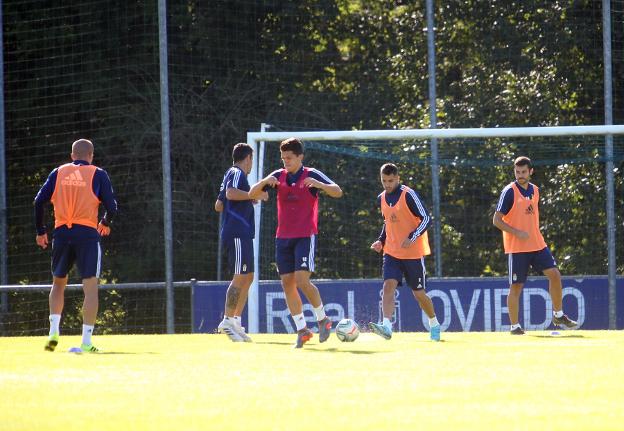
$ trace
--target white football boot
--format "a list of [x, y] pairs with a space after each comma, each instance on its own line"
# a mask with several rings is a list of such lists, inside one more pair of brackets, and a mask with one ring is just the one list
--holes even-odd
[[222, 321], [218, 326], [218, 332], [224, 334], [225, 334], [229, 337], [231, 341], [236, 342], [241, 342], [245, 341], [239, 332], [238, 326], [234, 320], [225, 317]]

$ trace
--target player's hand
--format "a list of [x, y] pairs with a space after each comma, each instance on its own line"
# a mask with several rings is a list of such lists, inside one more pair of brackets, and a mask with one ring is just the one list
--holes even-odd
[[378, 240], [371, 244], [370, 248], [378, 253], [381, 253], [383, 249], [383, 245], [381, 241]]
[[402, 242], [401, 247], [404, 248], [409, 248], [413, 243], [408, 237]]
[[268, 201], [269, 197], [269, 196], [268, 192], [264, 191], [259, 195], [258, 200], [261, 201]]
[[48, 245], [48, 238], [47, 233], [44, 233], [44, 234], [36, 236], [36, 244], [43, 249], [46, 249]]
[[101, 222], [100, 222], [97, 227], [97, 230], [101, 237], [102, 236], [107, 236], [109, 235], [111, 230], [110, 227], [105, 225]]
[[214, 207], [216, 212], [222, 212], [224, 208], [223, 200], [222, 202], [220, 199], [219, 199], [218, 198], [215, 202], [215, 206]]
[[523, 231], [518, 231], [516, 234], [517, 237], [522, 240], [525, 240], [529, 238], [529, 234], [527, 232]]
[[310, 188], [314, 187], [315, 188], [322, 189], [323, 183], [322, 183], [314, 178], [308, 177], [304, 179], [303, 183], [306, 187]]
[[264, 186], [275, 187], [279, 185], [279, 180], [273, 176], [271, 175], [270, 175], [263, 180], [264, 184]]

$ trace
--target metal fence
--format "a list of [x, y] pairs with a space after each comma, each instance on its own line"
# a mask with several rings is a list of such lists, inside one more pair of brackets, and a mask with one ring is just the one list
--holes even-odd
[[[109, 171], [121, 208], [111, 236], [104, 241], [104, 282], [181, 280], [218, 278], [218, 216], [211, 210], [222, 174], [229, 165], [231, 147], [264, 122], [271, 124], [271, 131], [578, 125], [624, 123], [624, 0], [472, 2], [459, 1], [364, 2], [264, 1], [246, 0], [201, 2], [150, 0], [138, 2], [92, 0], [55, 6], [43, 0], [6, 0], [1, 3], [4, 101], [0, 108], [0, 226], [0, 284], [41, 283], [49, 281], [49, 255], [35, 248], [32, 209], [34, 195], [50, 170], [68, 160], [70, 142], [80, 137], [90, 137], [96, 145], [95, 163]], [[427, 188], [436, 183], [447, 192], [435, 217], [442, 221], [460, 207], [462, 182], [476, 187], [457, 165], [425, 165], [429, 175], [422, 178]], [[622, 169], [616, 140], [613, 158], [574, 166], [589, 179], [599, 170], [616, 197], [622, 196]], [[623, 214], [622, 200], [616, 198], [611, 210], [591, 186], [584, 197], [606, 224], [606, 213]], [[435, 236], [441, 241], [470, 237], [471, 221], [467, 218]], [[435, 257], [437, 274], [453, 275], [462, 258], [458, 254], [447, 264]], [[568, 241], [583, 234], [584, 226], [569, 222]], [[460, 159], [475, 147], [466, 141], [456, 153]], [[601, 271], [617, 271], [603, 259], [597, 267]], [[0, 310], [8, 311], [8, 296], [0, 295]], [[615, 243], [617, 220], [606, 230]], [[556, 162], [548, 167], [563, 180]], [[622, 261], [617, 249], [611, 261]]]

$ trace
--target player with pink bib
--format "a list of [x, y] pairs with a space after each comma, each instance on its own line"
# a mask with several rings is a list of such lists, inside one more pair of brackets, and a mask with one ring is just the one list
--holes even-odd
[[300, 348], [314, 336], [308, 328], [303, 314], [302, 301], [297, 289], [301, 289], [313, 308], [319, 328], [319, 341], [324, 342], [329, 338], [332, 323], [326, 315], [318, 289], [310, 280], [310, 275], [315, 269], [314, 259], [318, 229], [318, 204], [319, 194], [322, 190], [331, 197], [338, 198], [342, 196], [341, 188], [320, 171], [303, 166], [303, 145], [299, 139], [289, 138], [280, 144], [281, 159], [285, 168], [275, 171], [252, 187], [249, 194], [254, 197], [267, 187], [277, 188], [278, 227], [276, 233], [276, 261], [287, 303], [292, 317], [295, 323], [298, 335], [295, 347]]

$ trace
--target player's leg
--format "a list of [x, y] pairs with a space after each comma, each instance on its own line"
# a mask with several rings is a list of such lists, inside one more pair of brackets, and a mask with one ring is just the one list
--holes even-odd
[[382, 308], [383, 318], [382, 323], [387, 326], [391, 327], [391, 322], [395, 309], [395, 293], [399, 283], [399, 279], [386, 279], [383, 283], [382, 304]]
[[238, 319], [241, 317], [247, 302], [249, 290], [253, 282], [254, 276], [254, 272], [252, 272], [247, 274], [243, 274], [239, 277], [240, 281], [235, 282], [240, 284], [241, 288], [238, 302], [234, 311], [234, 317]]
[[548, 247], [546, 247], [535, 255], [533, 265], [536, 271], [540, 271], [549, 279], [549, 291], [553, 306], [553, 324], [564, 329], [576, 329], [578, 324], [563, 313], [562, 305], [563, 289], [561, 275], [556, 265], [556, 262]]
[[49, 321], [50, 325], [48, 339], [45, 346], [45, 350], [53, 352], [58, 344], [60, 333], [60, 322], [64, 304], [64, 293], [67, 282], [67, 276], [63, 277], [59, 277], [53, 276], [53, 284], [49, 296], [49, 308], [50, 312], [49, 317]]
[[54, 351], [58, 344], [60, 333], [60, 322], [62, 313], [64, 306], [64, 294], [68, 279], [67, 275], [74, 261], [74, 257], [73, 250], [69, 244], [62, 235], [57, 235], [55, 231], [52, 246], [52, 258], [51, 263], [53, 278], [53, 282], [49, 297], [49, 318], [50, 326], [48, 338], [44, 348], [48, 351]]
[[332, 324], [331, 320], [326, 315], [319, 290], [310, 280], [310, 271], [295, 271], [296, 286], [300, 288], [312, 306], [318, 324], [319, 342], [325, 342], [329, 337], [331, 332]]
[[522, 329], [519, 323], [519, 300], [522, 290], [524, 283], [515, 283], [510, 285], [510, 289], [509, 293], [507, 297], [507, 304], [509, 315], [511, 327], [511, 332], [519, 336]]
[[516, 335], [523, 335], [524, 331], [519, 323], [519, 299], [527, 276], [530, 259], [530, 253], [511, 253], [507, 255], [508, 257], [508, 263], [510, 290], [507, 299], [507, 304], [511, 326], [511, 334]]
[[310, 279], [311, 273], [308, 271], [294, 271], [296, 286], [301, 290], [315, 310], [315, 313], [318, 307], [322, 313], [324, 318], [325, 314], [323, 309], [322, 300], [318, 288], [312, 283]]
[[[64, 307], [64, 293], [68, 280], [67, 276], [63, 277], [59, 277], [53, 276], [53, 284], [49, 296], [49, 302], [50, 314], [61, 315]], [[54, 332], [58, 332], [58, 330]]]
[[234, 312], [234, 317], [240, 325], [240, 321], [242, 313], [247, 301], [249, 289], [253, 281], [254, 275], [254, 256], [253, 239], [249, 238], [236, 238], [238, 253], [238, 265], [235, 261], [235, 269], [232, 284], [240, 288], [240, 291]]
[[234, 283], [241, 286], [239, 298], [235, 308], [233, 317], [236, 327], [237, 332], [245, 342], [252, 342], [252, 339], [247, 334], [244, 327], [242, 325], [242, 313], [246, 304], [249, 290], [254, 278], [254, 274], [252, 271], [251, 273], [243, 274], [236, 276], [237, 280], [233, 280]]
[[297, 332], [297, 339], [294, 348], [300, 348], [313, 337], [313, 334], [307, 326], [303, 312], [303, 305], [297, 289], [297, 284], [294, 271], [293, 273], [283, 274], [280, 275], [281, 282], [285, 295], [287, 304], [293, 320], [295, 324]]
[[415, 298], [418, 302], [421, 308], [429, 318], [430, 334], [430, 339], [434, 341], [440, 341], [440, 336], [441, 328], [436, 316], [432, 300], [426, 293], [426, 270], [424, 261], [424, 257], [417, 259], [408, 259], [402, 260], [403, 270], [405, 275], [406, 281], [410, 287]]
[[276, 261], [280, 277], [281, 283], [285, 296], [286, 302], [297, 330], [297, 340], [294, 347], [301, 348], [308, 341], [312, 338], [313, 334], [307, 327], [303, 312], [303, 305], [297, 287], [295, 272], [295, 260], [294, 247], [295, 241], [291, 239], [284, 239], [276, 238]]
[[307, 326], [303, 312], [303, 305], [297, 287], [295, 274], [293, 271], [292, 273], [280, 274], [281, 283], [285, 294], [287, 304], [296, 327], [297, 333], [297, 338], [294, 347], [297, 348], [302, 348], [304, 344], [312, 338], [313, 334]]
[[373, 322], [369, 322], [369, 329], [376, 334], [388, 340], [392, 338], [392, 324], [391, 320], [395, 309], [395, 292], [400, 280], [396, 279], [386, 279], [383, 284], [382, 303], [382, 322], [378, 323]]
[[303, 307], [300, 295], [297, 290], [297, 285], [294, 271], [293, 273], [281, 274], [280, 276], [281, 284], [285, 294], [286, 303], [298, 329], [305, 327], [305, 319], [301, 318], [295, 318], [295, 316], [303, 316], [302, 306]]
[[557, 267], [544, 270], [543, 273], [548, 279], [549, 283], [549, 293], [551, 297], [554, 312], [562, 312], [562, 302], [563, 290], [561, 276], [560, 272]]
[[82, 338], [81, 349], [86, 352], [96, 352], [100, 351], [92, 344], [92, 336], [99, 306], [98, 289], [98, 282], [100, 274], [102, 253], [99, 241], [99, 236], [78, 241], [75, 245], [76, 255], [76, 263], [82, 277], [82, 281], [84, 297], [82, 311], [83, 315]]
[[373, 322], [369, 322], [369, 329], [376, 334], [381, 336], [386, 339], [392, 338], [392, 325], [391, 321], [395, 308], [395, 291], [402, 279], [402, 273], [399, 264], [399, 260], [389, 255], [384, 255], [382, 270], [384, 282], [383, 282], [382, 305], [382, 322], [377, 323]]
[[306, 297], [313, 308], [314, 313], [318, 323], [319, 341], [324, 342], [329, 338], [332, 325], [331, 321], [326, 315], [319, 290], [310, 280], [311, 273], [315, 271], [315, 260], [316, 234], [306, 238], [297, 238], [295, 246], [295, 274], [296, 284]]
[[311, 272], [314, 272], [315, 234], [310, 237], [293, 239], [294, 251], [294, 270], [296, 285], [301, 290], [315, 310], [317, 314], [317, 321], [318, 317], [317, 309], [320, 309], [323, 318], [325, 317], [321, 297], [317, 287], [310, 281]]
[[[234, 342], [239, 342], [244, 341], [243, 337], [239, 334], [235, 318], [237, 309], [241, 300], [241, 295], [248, 277], [247, 271], [243, 271], [243, 254], [241, 238], [237, 238], [233, 237], [224, 239], [224, 248], [226, 249], [228, 261], [228, 267], [233, 276], [232, 280], [226, 292], [224, 316], [222, 321], [218, 324], [218, 332], [225, 334]], [[243, 301], [241, 309], [245, 306]]]
[[98, 278], [94, 276], [94, 277], [85, 278], [82, 280], [84, 296], [83, 307], [83, 318], [82, 339], [81, 348], [83, 351], [96, 352], [99, 350], [94, 346], [93, 346], [91, 338], [93, 333], [99, 305], [98, 292]]

